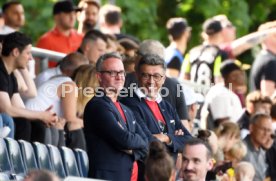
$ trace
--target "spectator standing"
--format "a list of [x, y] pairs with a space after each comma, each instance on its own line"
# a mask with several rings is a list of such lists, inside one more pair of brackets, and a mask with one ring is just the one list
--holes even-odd
[[147, 135], [150, 141], [158, 140], [164, 143], [167, 147], [176, 160], [177, 151], [182, 151], [185, 141], [191, 137], [190, 133], [187, 130], [181, 123], [174, 108], [166, 101], [162, 99], [159, 91], [163, 84], [166, 78], [165, 75], [166, 67], [165, 63], [163, 59], [157, 55], [153, 55], [147, 54], [142, 57], [138, 63], [136, 67], [136, 73], [138, 80], [138, 87], [135, 88], [133, 93], [122, 99], [123, 103], [131, 108], [134, 113], [137, 120]]
[[[63, 0], [64, 1], [60, 1], [56, 2], [53, 8], [53, 13], [55, 25], [55, 27], [40, 37], [37, 43], [37, 47], [50, 50], [68, 54], [69, 53], [76, 51], [79, 46], [80, 46], [82, 39], [82, 35], [77, 33], [77, 32], [74, 28], [75, 23], [76, 19], [76, 11], [80, 11], [81, 9], [74, 6], [72, 2], [71, 1]], [[53, 62], [50, 64], [50, 68], [57, 64]]]
[[121, 181], [129, 181], [131, 177], [132, 172], [137, 172], [137, 167], [135, 167], [134, 161], [142, 159], [146, 156], [147, 148], [147, 139], [132, 113], [131, 110], [122, 104], [117, 100], [119, 92], [123, 88], [125, 77], [125, 73], [121, 56], [114, 52], [102, 55], [96, 63], [97, 77], [98, 78], [100, 87], [93, 98], [86, 105], [84, 113], [84, 131], [87, 144], [87, 149], [89, 160], [89, 177], [108, 180]]
[[[160, 94], [160, 90], [166, 79], [165, 75], [166, 67], [164, 59], [163, 59], [157, 55], [147, 54], [142, 56], [135, 68], [138, 81], [138, 87], [132, 89], [128, 96], [123, 98], [122, 101], [124, 104], [131, 108], [137, 120], [148, 137], [149, 141], [157, 140], [165, 144], [175, 161], [177, 160], [177, 156], [178, 152], [181, 152], [186, 140], [190, 138], [191, 136], [189, 132], [182, 124], [176, 112], [175, 108], [172, 107], [171, 104], [166, 101], [162, 98]], [[138, 162], [140, 171], [139, 175], [143, 175], [143, 168], [144, 166], [142, 162]]]
[[219, 46], [223, 41], [223, 32], [224, 28], [221, 23], [217, 20], [213, 18], [208, 18], [203, 24], [203, 31], [202, 35], [204, 40], [203, 44], [192, 48], [186, 56], [182, 68], [181, 77], [184, 77], [184, 79], [189, 80], [196, 83], [209, 86], [213, 83], [220, 82], [220, 63], [224, 60], [228, 58], [228, 55], [219, 48]]
[[25, 23], [25, 18], [24, 9], [20, 1], [14, 1], [9, 1], [3, 4], [2, 8], [4, 21], [4, 26], [0, 27], [0, 34], [7, 34], [11, 33], [15, 31], [19, 31], [21, 27], [23, 27]]
[[189, 53], [183, 64], [181, 72], [181, 76], [185, 79], [191, 80], [198, 83], [206, 85], [210, 85], [210, 83], [215, 83], [220, 82], [220, 75], [219, 68], [222, 61], [228, 58], [234, 59], [234, 58], [242, 53], [247, 50], [264, 41], [265, 37], [272, 35], [276, 32], [276, 28], [266, 29], [248, 34], [240, 38], [236, 39], [236, 28], [228, 18], [224, 15], [217, 15], [206, 20], [203, 25], [203, 31], [202, 36], [204, 40], [203, 45], [193, 48]]
[[[189, 120], [186, 104], [182, 86], [177, 80], [173, 78], [167, 77], [165, 80], [164, 84], [162, 85], [161, 92], [162, 98], [170, 103], [174, 109], [176, 109], [178, 115], [182, 123], [185, 127], [189, 127], [188, 124], [188, 118]], [[166, 57], [165, 56], [165, 48], [159, 41], [155, 40], [147, 39], [149, 40], [145, 40], [140, 44], [137, 55], [135, 57], [135, 64], [137, 64], [140, 60], [143, 55], [150, 54], [154, 54], [159, 56], [162, 58]], [[131, 72], [126, 75], [125, 88], [129, 88], [137, 86], [137, 78], [135, 72]], [[170, 94], [166, 94], [166, 90], [168, 90]]]
[[[231, 60], [227, 60], [222, 63], [220, 69], [222, 76], [224, 80], [224, 84], [218, 84], [211, 87], [207, 94], [205, 98], [205, 102], [201, 111], [201, 115], [205, 115], [206, 111], [209, 113], [207, 121], [207, 128], [212, 129], [217, 128], [221, 122], [225, 120], [229, 120], [235, 122], [237, 122], [240, 117], [242, 113], [242, 108], [241, 103], [238, 97], [234, 92], [236, 90], [245, 85], [245, 76], [243, 72], [240, 68], [235, 62]], [[206, 120], [202, 120], [202, 123], [206, 123]], [[202, 125], [202, 129], [206, 126]]]
[[[252, 66], [250, 76], [250, 85], [252, 90], [260, 90], [262, 94], [267, 96], [272, 97], [273, 93], [275, 96], [276, 86], [276, 72], [275, 74], [276, 66], [276, 32], [273, 32], [275, 33], [268, 35], [262, 43], [262, 49], [257, 56]], [[264, 24], [259, 27], [259, 31], [271, 30], [276, 29], [276, 21], [271, 21], [273, 22], [268, 22]]]
[[167, 23], [166, 27], [169, 35], [170, 44], [166, 49], [165, 55], [165, 59], [167, 66], [166, 76], [171, 77], [178, 78], [180, 73], [181, 67], [182, 64], [184, 60], [183, 56], [186, 50], [187, 44], [191, 34], [191, 26], [190, 28], [186, 20], [186, 19], [180, 17], [176, 17], [174, 18], [170, 18]]
[[102, 33], [103, 32], [105, 34], [115, 35], [121, 33], [121, 28], [123, 24], [121, 12], [121, 8], [117, 6], [110, 4], [106, 4], [102, 6], [99, 13], [99, 27]]
[[78, 32], [84, 34], [90, 30], [95, 29], [97, 25], [98, 21], [100, 6], [100, 1], [98, 0], [81, 0], [78, 5], [79, 8], [82, 8], [82, 10], [78, 15], [77, 20], [78, 18]]

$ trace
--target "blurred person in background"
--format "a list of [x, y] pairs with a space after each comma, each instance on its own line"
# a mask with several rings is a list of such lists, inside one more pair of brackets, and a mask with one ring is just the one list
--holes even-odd
[[175, 18], [170, 18], [167, 22], [166, 26], [169, 36], [170, 44], [166, 49], [165, 56], [165, 60], [167, 65], [167, 69], [166, 74], [169, 77], [178, 78], [180, 73], [182, 63], [183, 63], [184, 59], [183, 55], [185, 53], [188, 41], [191, 35], [191, 28], [188, 24], [186, 19], [179, 17], [173, 17]]
[[250, 120], [253, 115], [258, 112], [262, 112], [268, 114], [270, 114], [272, 103], [271, 99], [267, 96], [263, 96], [260, 91], [252, 91], [254, 92], [250, 92], [246, 97], [246, 107], [243, 113], [239, 119], [237, 123], [239, 124], [241, 131], [241, 138], [244, 139], [249, 132], [249, 130]]
[[24, 181], [60, 181], [60, 179], [53, 173], [49, 171], [45, 170], [32, 170], [28, 172], [23, 180]]
[[240, 139], [240, 130], [237, 124], [229, 121], [224, 121], [226, 122], [221, 123], [215, 132], [218, 138], [218, 151], [216, 155], [215, 156], [216, 161], [218, 162], [223, 161], [225, 160], [224, 153], [225, 153], [231, 150], [234, 144], [235, 145]]
[[121, 28], [123, 25], [122, 16], [122, 12], [120, 7], [115, 5], [110, 4], [106, 4], [102, 6], [99, 13], [99, 28], [104, 34], [117, 35], [121, 33]]
[[[96, 92], [95, 92], [99, 85], [98, 81], [96, 77], [96, 72], [95, 67], [91, 65], [87, 66], [88, 65], [82, 65], [76, 69], [74, 75], [73, 73], [72, 78], [76, 84], [76, 86], [80, 89], [78, 89], [77, 108], [77, 115], [79, 118], [83, 118], [83, 115], [84, 109], [89, 100], [95, 96]], [[85, 91], [86, 89], [87, 91], [87, 92]]]
[[246, 162], [244, 161], [239, 163], [238, 163], [235, 169], [235, 175], [236, 181], [252, 181], [254, 180], [255, 170], [253, 166], [250, 162]]
[[97, 30], [89, 30], [84, 36], [79, 48], [78, 49], [77, 51], [83, 54], [89, 61], [89, 63], [95, 66], [96, 62], [100, 56], [107, 52], [107, 36]]
[[[71, 1], [64, 0], [62, 1], [58, 1], [54, 4], [53, 11], [54, 24], [54, 28], [50, 30], [44, 34], [38, 39], [37, 43], [37, 47], [45, 49], [59, 52], [68, 54], [73, 52], [77, 50], [77, 49], [80, 45], [83, 37], [83, 35], [78, 33], [77, 32], [74, 28], [76, 20], [76, 13], [77, 11], [81, 11], [81, 9], [75, 6], [74, 5]], [[56, 62], [49, 62], [49, 66], [52, 67], [56, 66]]]
[[71, 73], [77, 68], [81, 65], [90, 63], [89, 62], [88, 59], [81, 54], [82, 53], [71, 53], [65, 56], [59, 63], [57, 67], [51, 68], [45, 70], [39, 74], [38, 74], [34, 80], [37, 88], [38, 88], [44, 83], [49, 80], [53, 77], [64, 75], [68, 75], [71, 76]]
[[258, 31], [267, 31], [274, 30], [274, 33], [272, 33], [265, 38], [261, 45], [262, 49], [258, 54], [256, 58], [253, 63], [250, 74], [250, 85], [252, 90], [260, 90], [263, 95], [271, 97], [276, 91], [276, 37], [276, 21], [273, 21], [262, 24], [259, 28]]
[[216, 15], [206, 20], [203, 24], [203, 31], [202, 33], [203, 41], [202, 45], [196, 47], [190, 50], [185, 59], [181, 69], [181, 77], [187, 80], [190, 80], [197, 83], [205, 85], [209, 85], [212, 83], [216, 83], [221, 82], [221, 76], [219, 71], [220, 63], [229, 58], [232, 59], [249, 49], [262, 42], [269, 36], [275, 34], [276, 28], [266, 29], [248, 34], [240, 38], [236, 39], [236, 29], [232, 22], [228, 19], [226, 15]]
[[176, 174], [174, 161], [167, 151], [166, 147], [160, 142], [156, 141], [150, 143], [149, 148], [149, 153], [146, 159], [145, 164], [145, 181], [175, 181]]
[[77, 6], [83, 10], [77, 14], [78, 26], [78, 33], [86, 34], [87, 31], [91, 30], [96, 28], [98, 21], [99, 12], [100, 8], [100, 1], [98, 0], [81, 0]]
[[24, 8], [20, 1], [13, 0], [15, 1], [9, 1], [3, 4], [2, 9], [2, 16], [4, 20], [4, 25], [2, 26], [0, 26], [0, 34], [7, 34], [11, 33], [15, 31], [19, 31], [25, 24], [25, 19]]
[[[219, 84], [212, 86], [205, 97], [205, 101], [203, 107], [201, 111], [201, 115], [202, 123], [201, 128], [207, 128], [212, 130], [218, 127], [220, 123], [226, 120], [230, 120], [236, 123], [240, 117], [242, 113], [242, 109], [241, 102], [238, 96], [234, 92], [241, 89], [246, 85], [245, 80], [245, 74], [241, 69], [234, 61], [230, 60], [226, 60], [221, 64], [220, 69], [221, 74], [224, 80], [224, 84]], [[205, 118], [207, 114], [207, 119]]]
[[[267, 165], [266, 158], [266, 152], [264, 148], [265, 146], [267, 150], [268, 145], [266, 144], [270, 143], [270, 147], [273, 143], [273, 141], [271, 137], [272, 131], [272, 124], [271, 117], [268, 115], [264, 113], [257, 113], [251, 118], [250, 122], [249, 131], [250, 129], [250, 134], [249, 134], [245, 137], [244, 142], [247, 148], [247, 153], [243, 160], [249, 162], [254, 166], [256, 175], [255, 173], [254, 181], [263, 181], [267, 176], [269, 177], [270, 175], [267, 175], [268, 163]], [[272, 142], [269, 141], [272, 140]]]

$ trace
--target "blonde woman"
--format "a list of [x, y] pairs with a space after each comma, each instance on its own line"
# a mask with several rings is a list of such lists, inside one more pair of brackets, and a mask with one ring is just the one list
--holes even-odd
[[229, 151], [225, 153], [225, 160], [228, 160], [232, 162], [232, 166], [235, 168], [239, 162], [243, 159], [247, 152], [247, 148], [245, 144], [244, 144], [242, 140], [239, 140], [239, 141], [235, 143]]
[[219, 161], [223, 161], [224, 159], [224, 153], [229, 151], [233, 146], [235, 144], [240, 140], [240, 131], [239, 126], [235, 123], [230, 121], [226, 121], [226, 122], [221, 123], [215, 132], [218, 138], [218, 150], [216, 155], [215, 156], [216, 160]]
[[78, 88], [77, 108], [77, 116], [80, 118], [84, 117], [83, 116], [84, 109], [88, 101], [95, 95], [95, 91], [98, 86], [99, 86], [98, 81], [96, 78], [96, 71], [94, 66], [90, 65], [84, 65], [82, 66], [81, 66], [77, 69], [72, 77]]
[[[38, 90], [38, 96], [34, 99], [28, 101], [27, 106], [33, 109], [41, 108], [46, 105], [53, 105], [55, 111], [60, 119], [58, 120], [65, 120], [66, 126], [61, 125], [57, 128], [61, 131], [58, 131], [62, 133], [64, 128], [66, 131], [66, 146], [73, 148], [77, 148], [86, 149], [86, 145], [83, 132], [83, 121], [80, 117], [76, 116], [84, 111], [79, 112], [81, 109], [79, 105], [79, 99], [84, 100], [83, 96], [89, 95], [87, 90], [87, 86], [89, 86], [92, 78], [91, 74], [86, 73], [93, 69], [93, 65], [84, 65], [77, 68], [71, 75], [73, 74], [76, 81], [78, 82], [74, 82], [72, 78], [69, 77], [69, 74], [65, 75], [56, 76], [52, 78], [48, 81], [43, 84]], [[51, 143], [59, 146], [63, 143], [53, 143], [57, 140], [62, 140], [63, 134], [59, 134], [58, 136], [55, 136], [54, 131], [51, 131], [50, 139], [47, 143]], [[85, 106], [83, 102], [82, 110], [84, 106]]]

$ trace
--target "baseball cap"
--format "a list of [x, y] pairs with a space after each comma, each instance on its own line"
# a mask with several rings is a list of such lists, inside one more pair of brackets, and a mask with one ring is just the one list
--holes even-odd
[[82, 9], [83, 8], [79, 8], [75, 6], [74, 6], [73, 2], [72, 2], [68, 0], [63, 0], [65, 1], [59, 1], [56, 3], [55, 4], [53, 10], [53, 15], [59, 14], [59, 13], [63, 12], [68, 13], [74, 11], [81, 11]]
[[212, 18], [211, 19], [207, 19], [203, 24], [203, 31], [208, 35], [213, 35], [219, 32], [223, 29], [221, 22]]
[[223, 94], [215, 96], [212, 100], [209, 105], [210, 110], [212, 114], [212, 116], [214, 120], [218, 119], [227, 118], [231, 118], [233, 113], [234, 113], [233, 104], [231, 100], [232, 100], [230, 95], [226, 93]]
[[204, 99], [203, 95], [199, 94], [200, 93], [195, 93], [195, 92], [192, 88], [185, 86], [183, 86], [185, 101], [187, 106], [189, 106], [195, 103], [200, 103], [204, 101]]

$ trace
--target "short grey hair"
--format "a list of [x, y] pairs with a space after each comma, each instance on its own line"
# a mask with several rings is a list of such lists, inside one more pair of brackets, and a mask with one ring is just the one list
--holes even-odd
[[102, 71], [102, 66], [103, 62], [110, 58], [115, 58], [119, 59], [123, 61], [123, 57], [117, 52], [112, 52], [104, 54], [103, 55], [99, 57], [96, 63], [96, 71], [98, 72]]
[[250, 120], [250, 124], [255, 124], [261, 120], [264, 119], [271, 119], [271, 116], [265, 113], [261, 112], [256, 112], [258, 113], [254, 114]]
[[142, 56], [146, 54], [154, 54], [160, 56], [161, 58], [165, 58], [165, 48], [163, 44], [156, 40], [147, 39], [149, 40], [144, 40], [139, 46], [137, 54], [142, 55]]
[[163, 69], [165, 72], [166, 68], [166, 64], [164, 60], [164, 59], [159, 56], [155, 54], [146, 54], [144, 55], [143, 55], [137, 65], [136, 67], [135, 65], [135, 70], [136, 72], [140, 72], [140, 69], [142, 65], [160, 65]]

